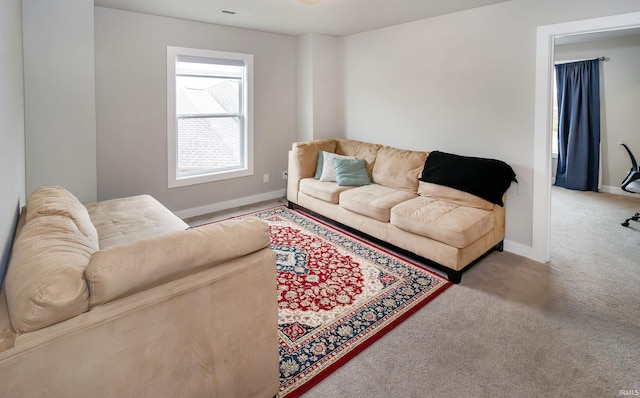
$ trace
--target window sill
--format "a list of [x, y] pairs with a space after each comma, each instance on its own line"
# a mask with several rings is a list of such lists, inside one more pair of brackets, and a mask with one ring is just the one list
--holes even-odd
[[231, 179], [242, 177], [251, 176], [254, 174], [252, 169], [244, 169], [231, 172], [217, 173], [178, 178], [173, 177], [168, 180], [168, 188], [172, 188], [188, 186], [200, 184]]

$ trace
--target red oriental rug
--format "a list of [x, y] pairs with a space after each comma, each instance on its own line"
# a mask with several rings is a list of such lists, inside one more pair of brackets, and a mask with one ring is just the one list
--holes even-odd
[[250, 214], [269, 222], [272, 248], [276, 252], [278, 276], [280, 376], [280, 397], [297, 397], [341, 366], [451, 285], [447, 280], [409, 261], [301, 212], [280, 207]]

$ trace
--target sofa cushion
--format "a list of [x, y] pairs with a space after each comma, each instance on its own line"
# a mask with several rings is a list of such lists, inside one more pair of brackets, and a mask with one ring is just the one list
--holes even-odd
[[361, 186], [370, 184], [370, 180], [369, 175], [366, 169], [364, 159], [344, 159], [334, 158], [334, 162], [336, 177], [336, 181], [339, 186]]
[[132, 242], [96, 252], [92, 257], [85, 271], [85, 276], [91, 294], [90, 303], [91, 307], [109, 302], [202, 270], [209, 267], [255, 252], [269, 246], [270, 238], [268, 224], [256, 217], [248, 217], [244, 219], [235, 219], [218, 222], [183, 231], [177, 231]]
[[492, 210], [495, 205], [488, 201], [472, 194], [453, 188], [441, 185], [419, 181], [418, 192], [419, 196], [427, 196], [432, 198], [445, 200], [449, 202], [463, 206], [467, 206], [487, 210]]
[[307, 195], [326, 202], [338, 205], [340, 193], [353, 188], [352, 186], [340, 186], [335, 182], [324, 182], [316, 180], [313, 178], [307, 178], [300, 180], [299, 190]]
[[100, 250], [135, 240], [155, 236], [169, 232], [187, 229], [188, 225], [160, 203], [154, 198], [148, 195], [140, 195], [129, 197], [108, 200], [87, 204], [86, 207], [98, 233]]
[[54, 186], [38, 188], [34, 190], [27, 200], [26, 207], [27, 210], [25, 223], [27, 223], [37, 217], [56, 215], [64, 216], [70, 218], [75, 224], [80, 232], [88, 238], [97, 250], [99, 241], [97, 232], [84, 205], [71, 193], [62, 187]]
[[51, 215], [46, 217], [37, 217], [26, 223], [15, 240], [7, 273], [4, 283], [8, 309], [13, 328], [20, 332], [28, 332], [40, 329], [76, 316], [88, 310], [89, 292], [82, 274], [95, 250], [94, 245], [77, 227], [72, 218], [62, 215]]
[[390, 222], [390, 209], [400, 203], [413, 198], [418, 195], [408, 192], [399, 190], [376, 184], [371, 184], [365, 186], [353, 188], [340, 194], [339, 203], [340, 207], [359, 214], [384, 222]]
[[400, 204], [391, 209], [391, 224], [401, 229], [433, 239], [458, 248], [463, 248], [493, 229], [494, 225], [494, 218], [491, 211], [482, 209], [463, 206], [443, 200], [423, 196], [419, 196]]
[[375, 183], [389, 187], [414, 193], [417, 192], [418, 184], [418, 178], [421, 172], [428, 154], [427, 152], [403, 150], [385, 146], [380, 149], [377, 155], [372, 175], [372, 179]]

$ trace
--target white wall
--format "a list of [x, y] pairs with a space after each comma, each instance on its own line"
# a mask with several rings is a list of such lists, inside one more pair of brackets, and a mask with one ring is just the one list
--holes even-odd
[[314, 139], [344, 137], [344, 121], [343, 68], [342, 39], [336, 37], [314, 34], [313, 39], [313, 125]]
[[418, 150], [440, 150], [459, 154], [500, 159], [510, 164], [516, 172], [519, 184], [512, 184], [507, 195], [506, 220], [506, 238], [508, 247], [523, 252], [532, 247], [533, 203], [533, 160], [536, 47], [536, 26], [640, 10], [640, 1], [558, 0], [513, 0], [503, 3], [345, 37], [344, 45], [345, 69], [345, 113], [347, 137]]
[[[282, 194], [285, 182], [280, 175], [287, 169], [287, 152], [295, 138], [296, 120], [296, 41], [295, 37], [227, 27], [96, 7], [95, 14], [96, 92], [98, 153], [98, 196], [99, 200], [144, 193], [151, 194], [173, 211], [198, 208], [221, 202], [231, 205], [246, 197], [257, 197], [274, 192]], [[167, 187], [166, 67], [166, 46], [178, 46], [254, 54], [254, 111], [255, 175], [241, 178], [172, 189]], [[263, 183], [263, 173], [270, 174], [270, 182]]]
[[297, 120], [296, 141], [306, 141], [314, 139], [314, 126], [313, 97], [314, 93], [313, 66], [313, 33], [297, 37], [296, 58], [297, 63], [296, 68], [297, 102]]
[[555, 46], [555, 61], [589, 59], [605, 56], [607, 61], [600, 62], [601, 80], [601, 108], [602, 112], [601, 125], [602, 190], [607, 192], [622, 193], [620, 185], [630, 169], [631, 165], [628, 155], [617, 142], [624, 141], [635, 154], [636, 159], [640, 159], [640, 94], [640, 75], [638, 66], [640, 65], [640, 36], [630, 36], [580, 43]]
[[342, 38], [317, 34], [307, 34], [297, 38], [297, 79], [298, 107], [297, 111], [298, 119], [296, 140], [301, 141], [316, 139], [344, 137], [344, 96]]
[[23, 0], [23, 30], [24, 50], [26, 154], [27, 193], [40, 186], [60, 185], [72, 192], [83, 202], [95, 201], [97, 196], [96, 167], [96, 131], [94, 61], [94, 8], [92, 0]]
[[0, 127], [0, 183], [0, 284], [4, 277], [14, 231], [20, 208], [25, 202], [25, 160], [23, 86], [22, 34], [21, 1], [17, 0], [0, 1]]

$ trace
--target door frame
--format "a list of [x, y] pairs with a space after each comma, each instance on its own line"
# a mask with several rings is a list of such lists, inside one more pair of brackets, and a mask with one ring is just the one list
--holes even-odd
[[536, 60], [534, 141], [533, 184], [532, 255], [533, 260], [545, 263], [549, 261], [550, 227], [551, 188], [551, 146], [553, 85], [552, 78], [552, 68], [554, 64], [554, 50], [555, 38], [559, 37], [633, 28], [640, 27], [640, 12], [631, 13], [550, 25], [540, 26], [537, 29]]

